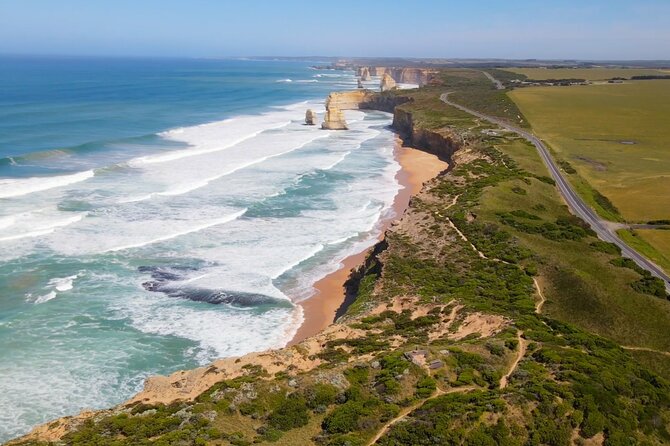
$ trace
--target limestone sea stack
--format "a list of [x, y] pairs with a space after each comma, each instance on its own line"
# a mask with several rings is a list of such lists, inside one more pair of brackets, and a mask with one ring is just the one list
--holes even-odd
[[316, 125], [317, 123], [317, 119], [318, 119], [316, 114], [312, 109], [308, 109], [306, 112], [305, 119], [305, 124], [308, 125]]
[[362, 83], [361, 79], [358, 79], [357, 84], [357, 88], [361, 89], [364, 88], [364, 87]]
[[324, 120], [322, 124], [322, 129], [333, 130], [347, 130], [348, 128], [342, 110], [333, 106], [327, 108]]
[[384, 73], [381, 80], [380, 87], [381, 92], [383, 92], [391, 90], [396, 88], [396, 83], [389, 73]]
[[360, 77], [362, 81], [369, 81], [370, 79], [370, 75], [369, 68], [367, 67], [362, 67], [360, 70]]

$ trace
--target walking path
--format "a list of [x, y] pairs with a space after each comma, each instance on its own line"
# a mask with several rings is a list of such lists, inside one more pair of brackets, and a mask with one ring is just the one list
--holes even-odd
[[670, 357], [670, 352], [658, 350], [653, 349], [644, 347], [626, 346], [622, 346], [622, 348], [626, 350], [650, 352], [668, 356]]
[[508, 371], [500, 380], [500, 389], [504, 389], [508, 384], [509, 378], [515, 371], [518, 365], [521, 360], [525, 355], [527, 348], [527, 340], [523, 338], [523, 332], [518, 330], [517, 335], [518, 345], [518, 349], [516, 357], [514, 361], [511, 365]]
[[546, 301], [546, 299], [544, 295], [536, 278], [534, 277], [533, 276], [533, 281], [539, 297], [540, 299], [536, 304], [535, 309], [535, 313], [540, 314], [541, 314], [542, 308], [544, 304]]
[[457, 393], [462, 393], [475, 390], [476, 386], [465, 386], [450, 389], [446, 391], [438, 388], [436, 390], [431, 396], [424, 400], [422, 400], [402, 410], [396, 417], [384, 424], [378, 432], [367, 444], [367, 446], [372, 446], [395, 424], [403, 419], [412, 412], [428, 401], [444, 394]]

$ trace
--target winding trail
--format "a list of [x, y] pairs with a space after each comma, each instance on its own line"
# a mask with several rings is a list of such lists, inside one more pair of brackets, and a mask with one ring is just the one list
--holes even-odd
[[546, 302], [546, 298], [543, 293], [537, 280], [534, 276], [533, 279], [534, 285], [540, 298], [540, 299], [536, 304], [535, 309], [535, 313], [537, 314], [541, 314], [542, 308], [545, 302]]
[[476, 386], [465, 386], [463, 387], [453, 388], [446, 391], [439, 388], [429, 397], [414, 404], [402, 410], [399, 415], [385, 423], [377, 433], [367, 444], [367, 446], [372, 446], [395, 424], [405, 418], [405, 417], [428, 401], [442, 395], [453, 393], [462, 393], [474, 390], [476, 390]]
[[518, 345], [518, 349], [516, 357], [514, 361], [511, 365], [508, 371], [500, 380], [499, 385], [500, 389], [504, 389], [508, 384], [510, 376], [514, 373], [519, 363], [523, 358], [527, 350], [527, 346], [528, 342], [523, 336], [523, 332], [518, 330], [517, 335]]
[[653, 275], [663, 280], [667, 291], [670, 293], [670, 276], [656, 264], [640, 254], [618, 237], [609, 225], [596, 214], [594, 210], [581, 199], [567, 180], [563, 176], [559, 168], [552, 158], [548, 149], [538, 137], [529, 132], [506, 122], [501, 119], [486, 115], [451, 101], [448, 97], [449, 93], [443, 93], [439, 99], [450, 106], [501, 127], [522, 137], [532, 143], [536, 148], [540, 156], [556, 183], [557, 189], [574, 214], [586, 221], [601, 240], [612, 243], [620, 248], [623, 256], [631, 259], [639, 266], [649, 271]]
[[[445, 394], [454, 393], [460, 393], [475, 390], [476, 386], [466, 386], [450, 389], [446, 391], [439, 388], [429, 397], [424, 400], [419, 401], [412, 405], [404, 409], [394, 418], [385, 423], [373, 438], [367, 444], [367, 446], [372, 446], [395, 424], [401, 421], [414, 411], [430, 400]], [[523, 336], [523, 332], [519, 330], [517, 334], [518, 347], [516, 356], [507, 373], [500, 379], [499, 384], [500, 389], [506, 388], [509, 382], [509, 378], [516, 370], [520, 362], [526, 354], [528, 341]]]
[[670, 352], [643, 347], [629, 346], [622, 346], [623, 350], [638, 351], [649, 352], [664, 355], [670, 357]]
[[485, 254], [484, 254], [472, 243], [469, 240], [455, 225], [448, 217], [445, 217], [446, 220], [448, 225], [459, 235], [462, 240], [469, 244], [472, 249], [477, 253], [480, 258], [484, 259], [488, 259]]
[[495, 86], [497, 90], [502, 90], [505, 88], [502, 83], [502, 82], [493, 77], [491, 74], [485, 71], [482, 71], [482, 72]]

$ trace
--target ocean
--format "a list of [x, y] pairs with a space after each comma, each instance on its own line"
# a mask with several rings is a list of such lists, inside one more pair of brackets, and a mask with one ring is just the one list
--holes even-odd
[[325, 96], [331, 91], [356, 88], [354, 72], [310, 69], [313, 62], [230, 60], [59, 58], [1, 56], [0, 61], [0, 441], [25, 433], [34, 425], [88, 408], [101, 408], [120, 403], [141, 389], [145, 377], [198, 366], [218, 358], [283, 346], [290, 340], [304, 318], [297, 303], [313, 294], [313, 282], [338, 268], [340, 260], [375, 243], [380, 218], [391, 213], [393, 200], [399, 189], [389, 113], [346, 111], [351, 130], [339, 132], [303, 125], [306, 108], [313, 108], [322, 120]]

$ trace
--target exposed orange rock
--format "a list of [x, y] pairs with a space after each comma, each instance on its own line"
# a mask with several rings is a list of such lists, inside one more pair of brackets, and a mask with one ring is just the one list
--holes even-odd
[[383, 74], [380, 84], [380, 91], [383, 92], [391, 90], [396, 88], [396, 83], [390, 74], [386, 73]]
[[324, 121], [322, 124], [322, 129], [331, 130], [347, 130], [348, 128], [344, 115], [341, 109], [331, 106], [327, 108], [324, 119]]

